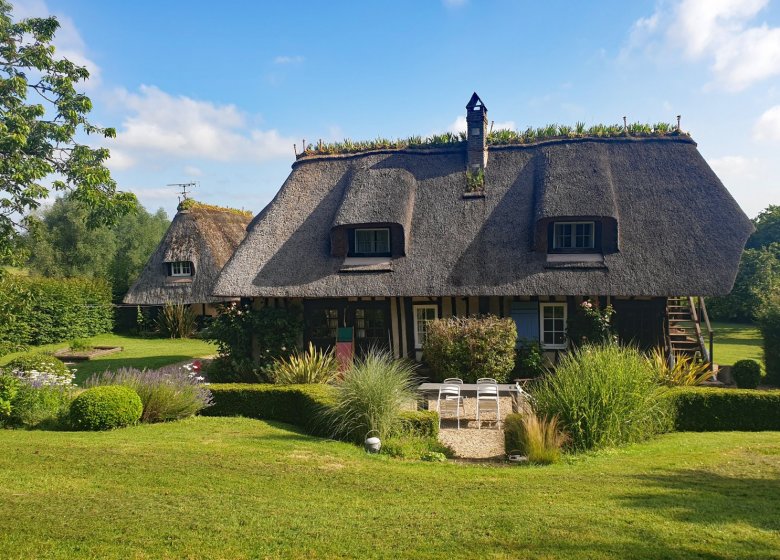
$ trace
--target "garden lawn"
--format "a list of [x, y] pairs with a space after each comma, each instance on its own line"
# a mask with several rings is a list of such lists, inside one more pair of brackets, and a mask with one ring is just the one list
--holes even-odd
[[[147, 368], [152, 369], [180, 362], [212, 355], [216, 353], [216, 346], [212, 343], [197, 339], [144, 338], [113, 334], [105, 334], [86, 339], [94, 346], [122, 346], [124, 351], [100, 357], [71, 366], [76, 369], [76, 382], [81, 383], [94, 373], [100, 373], [107, 370], [113, 371], [122, 367]], [[30, 351], [52, 352], [56, 350], [68, 347], [68, 342], [31, 347]], [[0, 367], [20, 354], [16, 353], [0, 358]]]
[[757, 326], [750, 324], [730, 323], [714, 322], [712, 326], [714, 333], [714, 361], [720, 365], [731, 365], [742, 359], [753, 359], [763, 364], [762, 336]]
[[238, 418], [197, 418], [175, 423], [147, 425], [104, 433], [0, 431], [0, 558], [210, 558], [597, 558], [780, 558], [780, 433], [679, 433], [617, 451], [592, 455], [549, 467], [492, 466], [404, 462], [366, 454], [355, 446], [313, 438], [261, 421]]

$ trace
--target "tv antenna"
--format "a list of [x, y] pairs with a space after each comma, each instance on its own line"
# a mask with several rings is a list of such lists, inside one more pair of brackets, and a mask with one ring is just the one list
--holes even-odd
[[179, 203], [189, 199], [191, 193], [186, 189], [193, 189], [200, 184], [196, 182], [191, 182], [187, 183], [179, 183], [169, 184], [166, 186], [173, 186], [182, 189], [178, 196]]

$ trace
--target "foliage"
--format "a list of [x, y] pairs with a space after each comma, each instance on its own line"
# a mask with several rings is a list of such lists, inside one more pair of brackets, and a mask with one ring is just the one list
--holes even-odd
[[42, 353], [32, 352], [16, 357], [5, 366], [5, 369], [12, 374], [25, 379], [30, 383], [37, 385], [69, 385], [73, 378], [73, 374], [63, 362], [53, 356]]
[[439, 416], [437, 412], [429, 410], [417, 410], [413, 411], [404, 411], [399, 414], [401, 432], [424, 438], [437, 438], [439, 434]]
[[98, 386], [87, 389], [78, 395], [71, 404], [69, 419], [72, 428], [80, 430], [108, 430], [132, 425], [137, 423], [142, 416], [143, 406], [141, 399], [136, 391], [129, 387], [118, 385], [110, 385], [108, 386]]
[[[542, 127], [534, 128], [530, 127], [523, 132], [506, 129], [499, 129], [489, 132], [486, 139], [488, 145], [502, 145], [531, 144], [545, 140], [596, 137], [647, 137], [670, 136], [687, 136], [687, 133], [678, 130], [672, 124], [660, 122], [655, 124], [632, 123], [625, 129], [622, 124], [608, 125], [599, 124], [588, 127], [583, 123], [578, 123], [574, 126], [551, 124]], [[365, 141], [355, 141], [347, 139], [341, 142], [324, 143], [320, 141], [316, 144], [307, 143], [297, 155], [297, 158], [309, 156], [352, 153], [376, 150], [425, 149], [441, 147], [450, 147], [464, 144], [466, 140], [466, 132], [437, 134], [424, 138], [420, 136], [412, 136], [405, 139], [392, 139], [381, 138]]]
[[56, 200], [53, 204], [36, 214], [40, 221], [36, 230], [25, 238], [25, 247], [29, 255], [27, 265], [36, 274], [58, 278], [80, 276], [103, 279], [111, 283], [114, 302], [120, 302], [132, 283], [138, 278], [149, 257], [154, 251], [171, 223], [163, 209], [151, 214], [140, 205], [136, 211], [120, 217], [114, 225], [89, 228], [87, 224], [89, 209], [86, 204], [68, 195]]
[[409, 403], [416, 401], [417, 397], [415, 390], [415, 365], [405, 360], [394, 360], [391, 355], [379, 350], [371, 349], [363, 357], [358, 358], [336, 386], [336, 396], [334, 405], [324, 412], [324, 421], [330, 426], [334, 436], [346, 440], [362, 443], [369, 433], [376, 435], [382, 440], [397, 432], [401, 425], [400, 414]]
[[[52, 43], [59, 24], [55, 17], [26, 19], [13, 22], [11, 5], [3, 0], [0, 5], [0, 141], [3, 156], [0, 160], [0, 191], [3, 204], [0, 210], [0, 263], [12, 263], [20, 257], [18, 240], [19, 230], [35, 226], [35, 218], [31, 214], [52, 191], [69, 191], [73, 197], [86, 203], [90, 210], [86, 223], [92, 226], [115, 221], [117, 217], [133, 210], [136, 204], [135, 195], [117, 191], [116, 185], [104, 163], [110, 155], [106, 148], [94, 148], [76, 141], [83, 133], [109, 137], [115, 137], [114, 129], [95, 126], [86, 119], [93, 106], [89, 98], [74, 88], [89, 77], [88, 70], [64, 58], [57, 58]], [[50, 188], [46, 186], [44, 179], [55, 176]]]
[[260, 366], [250, 358], [243, 358], [235, 359], [228, 356], [218, 356], [209, 363], [206, 370], [206, 373], [210, 382], [223, 383], [264, 383], [269, 381], [268, 376], [269, 368]]
[[656, 382], [656, 374], [650, 362], [635, 348], [609, 344], [598, 346], [583, 346], [566, 354], [558, 365], [554, 374], [547, 375], [536, 382], [529, 391], [534, 397], [534, 407], [537, 414], [549, 417], [557, 416], [563, 429], [570, 435], [570, 446], [577, 451], [603, 448], [643, 440], [670, 427], [671, 415], [667, 400], [661, 399], [663, 391]]
[[506, 382], [508, 376], [514, 367], [515, 349], [517, 333], [513, 319], [488, 315], [480, 317], [456, 317], [431, 321], [428, 325], [428, 333], [423, 349], [423, 356], [437, 380], [458, 376], [467, 382], [475, 382], [477, 378], [487, 377], [494, 378], [500, 382]]
[[0, 343], [6, 341], [15, 346], [37, 345], [68, 340], [78, 337], [87, 337], [110, 331], [113, 325], [113, 311], [109, 286], [103, 281], [83, 278], [53, 279], [5, 275], [0, 277]]
[[567, 327], [567, 337], [571, 344], [577, 346], [584, 344], [602, 344], [615, 341], [615, 336], [612, 327], [612, 317], [615, 312], [612, 306], [608, 305], [602, 309], [596, 306], [591, 302], [586, 300], [579, 305], [576, 312], [569, 319]]
[[175, 420], [193, 416], [205, 408], [212, 405], [211, 392], [203, 382], [204, 378], [196, 374], [190, 365], [183, 367], [170, 366], [156, 370], [141, 370], [130, 368], [122, 368], [114, 373], [108, 372], [93, 376], [85, 382], [85, 387], [93, 387], [111, 385], [121, 385], [133, 389], [141, 399], [143, 407], [141, 422], [161, 422]]
[[69, 342], [69, 346], [70, 350], [75, 351], [89, 351], [94, 347], [89, 343], [88, 339], [82, 338], [74, 338]]
[[12, 412], [12, 404], [19, 390], [21, 382], [17, 376], [5, 373], [0, 368], [0, 427], [4, 426], [7, 421], [10, 417]]
[[685, 387], [672, 390], [667, 396], [676, 412], [675, 429], [681, 431], [749, 431], [780, 430], [780, 391], [767, 391], [748, 389], [725, 389], [710, 387]]
[[780, 243], [780, 205], [770, 205], [762, 211], [756, 218], [752, 220], [756, 231], [751, 235], [746, 244], [746, 248], [753, 249], [767, 247], [773, 243]]
[[656, 348], [649, 354], [648, 358], [654, 368], [659, 383], [668, 386], [695, 386], [711, 379], [713, 374], [708, 363], [695, 360], [693, 357], [682, 354], [675, 355], [674, 367], [670, 367], [666, 352], [661, 348]]
[[50, 429], [58, 429], [66, 426], [70, 403], [73, 399], [73, 387], [69, 385], [45, 384], [37, 384], [22, 378], [15, 396], [11, 402], [11, 409], [6, 425], [16, 427]]
[[745, 389], [756, 389], [759, 385], [761, 381], [762, 375], [760, 364], [753, 360], [746, 359], [736, 362], [732, 367], [731, 373], [738, 388]]
[[189, 338], [194, 334], [196, 327], [196, 317], [190, 305], [166, 303], [163, 307], [157, 319], [157, 326], [162, 336], [169, 338]]
[[329, 383], [335, 380], [339, 373], [339, 364], [332, 350], [326, 351], [316, 349], [310, 341], [307, 352], [300, 352], [296, 351], [287, 358], [276, 358], [269, 368], [269, 376], [274, 383], [285, 384]]
[[780, 241], [754, 249], [747, 249], [743, 252], [733, 288], [729, 295], [707, 299], [707, 304], [710, 317], [720, 320], [751, 322], [757, 319], [761, 311], [772, 298], [780, 297]]
[[421, 460], [433, 462], [437, 462], [446, 461], [447, 456], [451, 456], [452, 452], [447, 446], [438, 441], [438, 439], [433, 437], [424, 437], [412, 434], [404, 433], [400, 433], [390, 437], [386, 440], [383, 439], [380, 452], [391, 457], [412, 460]]
[[[255, 309], [248, 305], [229, 304], [221, 307], [219, 314], [211, 323], [203, 335], [205, 339], [216, 342], [220, 357], [230, 359], [232, 363], [244, 366], [248, 363], [253, 363], [252, 372], [270, 365], [275, 359], [286, 355], [298, 345], [298, 339], [302, 330], [302, 308], [292, 305], [285, 308], [264, 307]], [[258, 350], [253, 357], [253, 346]], [[257, 379], [242, 379], [251, 382]]]
[[511, 414], [507, 415], [504, 422], [505, 438], [505, 449], [507, 453], [517, 450], [527, 457], [529, 462], [533, 464], [550, 464], [558, 462], [561, 456], [561, 450], [567, 439], [566, 435], [560, 428], [556, 417], [548, 418], [539, 416], [532, 412], [522, 414]]
[[765, 306], [759, 317], [759, 323], [763, 340], [764, 362], [766, 373], [766, 383], [776, 386], [780, 386], [780, 297], [776, 297], [769, 304]]
[[532, 340], [524, 339], [520, 341], [520, 346], [515, 353], [515, 367], [513, 373], [513, 377], [518, 378], [537, 378], [544, 374], [547, 370], [544, 355], [540, 344], [538, 340]]
[[295, 425], [315, 434], [325, 435], [328, 431], [321, 421], [322, 414], [334, 401], [335, 390], [330, 386], [319, 384], [295, 385], [272, 385], [256, 384], [211, 384], [209, 388], [212, 394], [213, 405], [203, 411], [203, 415], [212, 416], [240, 416], [268, 420], [275, 420]]
[[247, 217], [252, 217], [253, 215], [251, 211], [206, 204], [191, 198], [187, 198], [179, 203], [178, 210], [197, 210], [197, 209], [227, 212]]
[[485, 174], [483, 167], [476, 170], [466, 170], [466, 192], [471, 193], [484, 192]]

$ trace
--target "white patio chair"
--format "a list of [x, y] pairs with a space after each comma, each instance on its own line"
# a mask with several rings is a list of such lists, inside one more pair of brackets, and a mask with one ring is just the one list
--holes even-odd
[[460, 429], [460, 411], [463, 406], [463, 402], [461, 396], [461, 384], [455, 383], [450, 383], [444, 384], [440, 387], [437, 400], [437, 412], [439, 415], [439, 428], [441, 428], [441, 423], [443, 412], [454, 413], [457, 420], [457, 428]]
[[[463, 385], [463, 380], [460, 378], [447, 378], [443, 380], [444, 385], [445, 384], [452, 384]], [[460, 399], [460, 404], [463, 408], [464, 412], [464, 417], [465, 415], [465, 411], [464, 398], [462, 395], [458, 398]]]
[[477, 380], [477, 384], [489, 384], [487, 383], [497, 384], [497, 383], [496, 379], [492, 378], [480, 378], [478, 379]]
[[483, 382], [480, 378], [477, 385], [477, 405], [476, 418], [478, 429], [481, 429], [481, 414], [483, 411], [488, 412], [495, 412], [496, 418], [496, 428], [498, 429], [500, 421], [500, 406], [498, 385], [495, 381], [489, 382]]

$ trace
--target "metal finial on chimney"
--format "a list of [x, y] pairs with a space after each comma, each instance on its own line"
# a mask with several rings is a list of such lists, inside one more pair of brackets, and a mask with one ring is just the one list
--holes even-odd
[[681, 115], [677, 115], [677, 131], [679, 132], [681, 129]]
[[623, 116], [624, 126], [624, 132], [628, 133], [627, 132], [627, 117], [625, 116]]

